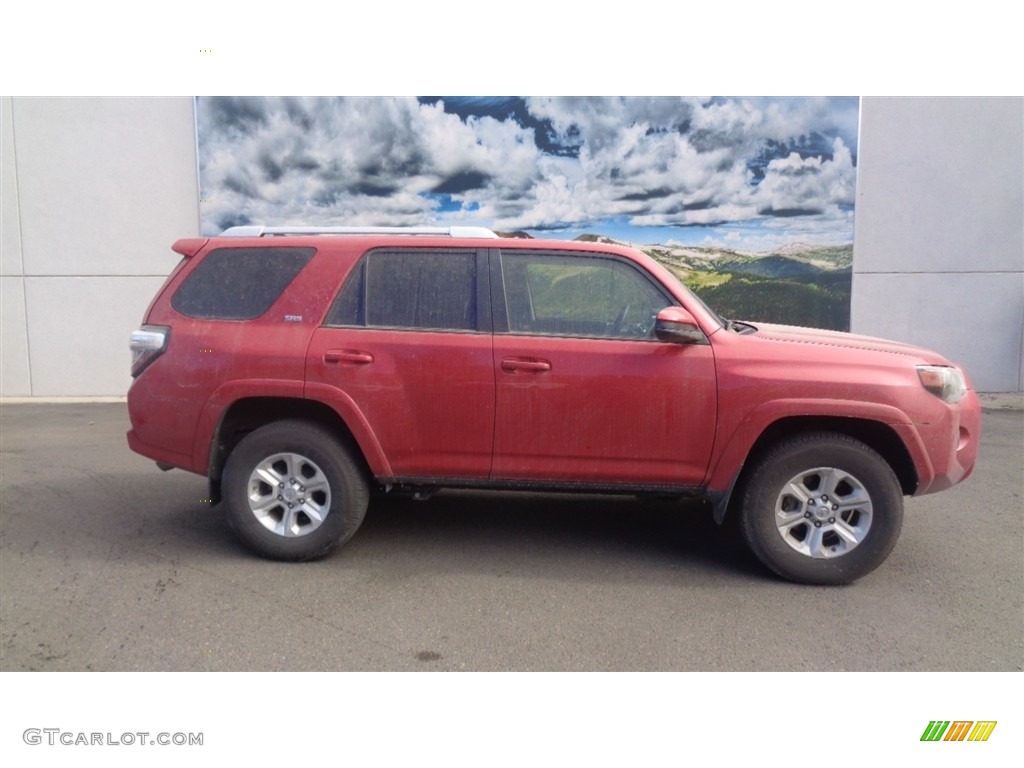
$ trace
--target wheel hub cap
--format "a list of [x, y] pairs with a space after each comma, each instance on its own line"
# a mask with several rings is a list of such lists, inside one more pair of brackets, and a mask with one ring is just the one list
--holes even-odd
[[256, 466], [249, 477], [247, 498], [250, 510], [259, 522], [267, 529], [281, 536], [292, 537], [309, 534], [320, 526], [329, 512], [331, 503], [331, 491], [326, 477], [320, 467], [308, 457], [295, 453], [282, 453], [269, 456]]
[[806, 556], [819, 559], [836, 557], [848, 553], [860, 544], [869, 531], [873, 515], [871, 499], [863, 483], [850, 473], [834, 467], [819, 467], [802, 472], [792, 478], [783, 486], [775, 505], [775, 521], [778, 532], [787, 545]]

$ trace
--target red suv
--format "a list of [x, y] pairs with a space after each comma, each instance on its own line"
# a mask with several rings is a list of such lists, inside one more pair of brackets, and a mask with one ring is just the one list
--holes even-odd
[[208, 476], [212, 500], [223, 500], [229, 522], [247, 545], [264, 556], [287, 560], [316, 559], [349, 539], [363, 520], [371, 490], [427, 493], [439, 487], [691, 495], [708, 500], [717, 520], [735, 513], [747, 544], [766, 566], [789, 580], [822, 584], [849, 583], [876, 568], [892, 550], [902, 525], [902, 497], [942, 491], [968, 477], [975, 463], [980, 431], [980, 405], [964, 372], [929, 349], [835, 332], [722, 320], [653, 259], [633, 249], [607, 244], [498, 238], [485, 229], [327, 229], [239, 227], [218, 237], [181, 239], [172, 248], [184, 257], [149, 306], [144, 323], [133, 335], [129, 446], [164, 468], [177, 467]]

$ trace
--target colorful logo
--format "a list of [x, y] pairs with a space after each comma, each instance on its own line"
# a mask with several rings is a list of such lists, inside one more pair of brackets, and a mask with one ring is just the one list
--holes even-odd
[[997, 721], [930, 721], [920, 740], [925, 741], [987, 741], [995, 728]]

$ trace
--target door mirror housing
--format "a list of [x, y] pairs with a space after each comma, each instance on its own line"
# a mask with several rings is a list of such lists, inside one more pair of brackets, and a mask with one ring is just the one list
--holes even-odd
[[658, 340], [665, 342], [681, 344], [700, 344], [707, 343], [707, 338], [692, 315], [682, 307], [670, 306], [660, 311], [656, 316], [655, 329], [655, 335]]

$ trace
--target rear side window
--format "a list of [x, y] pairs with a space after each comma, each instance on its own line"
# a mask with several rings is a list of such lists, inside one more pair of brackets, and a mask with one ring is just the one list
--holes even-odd
[[379, 250], [370, 252], [349, 276], [328, 317], [327, 324], [332, 325], [467, 331], [477, 330], [480, 301], [478, 295], [478, 253], [472, 249], [447, 251], [410, 249], [406, 250]]
[[172, 298], [171, 305], [179, 313], [196, 318], [226, 320], [247, 320], [256, 318], [265, 313], [313, 256], [315, 248], [268, 247], [264, 248], [222, 248], [211, 251], [189, 275]]

